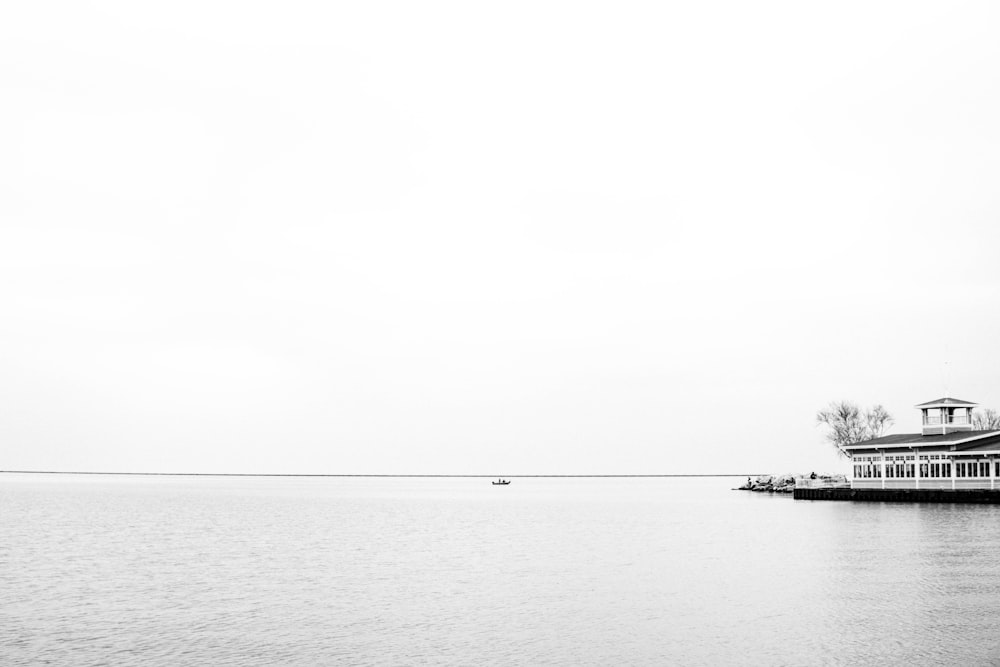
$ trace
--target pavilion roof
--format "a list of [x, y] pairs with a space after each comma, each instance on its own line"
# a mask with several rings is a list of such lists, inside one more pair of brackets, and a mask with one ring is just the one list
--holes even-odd
[[994, 439], [1000, 443], [1000, 431], [959, 431], [951, 433], [938, 435], [923, 435], [919, 433], [903, 434], [893, 434], [865, 441], [861, 441], [844, 446], [845, 450], [919, 446], [923, 447], [945, 445], [950, 446], [957, 446], [967, 444], [977, 447], [982, 444], [991, 444]]
[[930, 407], [952, 406], [965, 407], [973, 407], [978, 405], [977, 403], [966, 401], [960, 399], [948, 397], [945, 397], [916, 405], [917, 408]]

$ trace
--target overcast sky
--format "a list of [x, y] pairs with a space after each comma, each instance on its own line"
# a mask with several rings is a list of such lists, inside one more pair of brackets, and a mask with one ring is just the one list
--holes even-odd
[[342, 473], [734, 473], [833, 470], [839, 465], [814, 422], [814, 413], [835, 398], [885, 404], [896, 417], [895, 433], [919, 430], [915, 404], [949, 394], [1000, 409], [1000, 5], [994, 2], [442, 2], [74, 2], [9, 2], [0, 17], [0, 469]]

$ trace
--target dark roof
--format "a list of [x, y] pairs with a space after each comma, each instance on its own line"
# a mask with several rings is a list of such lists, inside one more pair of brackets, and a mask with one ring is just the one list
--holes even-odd
[[1000, 434], [998, 434], [993, 437], [988, 437], [964, 444], [958, 445], [956, 449], [960, 451], [994, 450], [999, 449], [998, 444], [1000, 441]]
[[961, 406], [975, 406], [979, 404], [959, 399], [947, 397], [942, 398], [916, 405], [917, 408], [932, 406], [948, 405]]
[[943, 444], [952, 444], [966, 440], [976, 438], [975, 445], [980, 445], [978, 438], [984, 438], [988, 435], [995, 435], [1000, 439], [1000, 431], [961, 431], [940, 435], [923, 435], [919, 433], [911, 434], [895, 434], [849, 444], [845, 446], [845, 450], [855, 447], [884, 447], [905, 446], [917, 444], [924, 446], [929, 446]]

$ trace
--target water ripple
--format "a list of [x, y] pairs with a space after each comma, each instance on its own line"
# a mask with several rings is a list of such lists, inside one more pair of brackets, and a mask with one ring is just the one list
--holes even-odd
[[803, 502], [731, 492], [727, 480], [524, 480], [499, 491], [476, 480], [185, 480], [49, 479], [0, 477], [0, 665], [327, 665], [444, 664], [635, 665], [815, 665], [994, 664], [1000, 653], [1000, 507]]

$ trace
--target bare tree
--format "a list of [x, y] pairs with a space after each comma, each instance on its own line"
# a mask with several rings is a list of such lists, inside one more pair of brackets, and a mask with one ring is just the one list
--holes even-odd
[[831, 403], [827, 409], [818, 411], [816, 417], [817, 423], [824, 425], [829, 429], [826, 435], [827, 440], [836, 447], [838, 451], [846, 456], [843, 447], [849, 444], [880, 437], [894, 421], [886, 409], [880, 403], [865, 411], [855, 404], [844, 400]]
[[884, 434], [886, 429], [894, 423], [894, 419], [881, 404], [877, 404], [868, 410], [864, 416], [866, 424], [868, 439], [880, 437]]
[[973, 429], [987, 431], [1000, 430], [1000, 413], [991, 408], [987, 408], [981, 411], [977, 410], [973, 411], [972, 420]]

